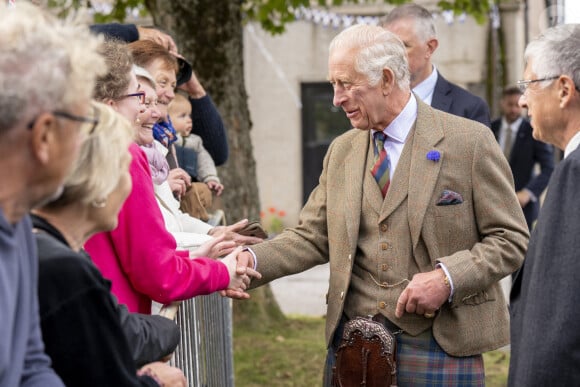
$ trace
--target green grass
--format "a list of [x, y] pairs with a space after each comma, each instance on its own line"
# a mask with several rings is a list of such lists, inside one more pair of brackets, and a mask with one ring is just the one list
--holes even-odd
[[[252, 327], [234, 327], [234, 354], [235, 382], [237, 387], [280, 386], [286, 387], [301, 386], [321, 386], [323, 369], [326, 353], [324, 341], [324, 318], [318, 318], [299, 316], [289, 316], [285, 322], [273, 328], [261, 328], [258, 323]], [[486, 387], [506, 387], [509, 353], [504, 351], [495, 351], [484, 354], [486, 373]]]

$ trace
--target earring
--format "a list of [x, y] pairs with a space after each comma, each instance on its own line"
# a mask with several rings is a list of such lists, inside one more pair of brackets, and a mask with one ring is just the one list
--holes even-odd
[[95, 208], [102, 208], [106, 206], [106, 198], [102, 198], [104, 199], [95, 200], [90, 204]]

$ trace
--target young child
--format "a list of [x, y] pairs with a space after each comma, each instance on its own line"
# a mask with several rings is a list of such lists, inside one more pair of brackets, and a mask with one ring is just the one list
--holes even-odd
[[[206, 183], [209, 189], [215, 192], [217, 196], [221, 195], [224, 187], [218, 177], [214, 162], [211, 156], [204, 147], [201, 137], [191, 133], [192, 128], [191, 111], [191, 105], [186, 97], [176, 92], [175, 99], [169, 104], [168, 113], [174, 128], [177, 132], [178, 136], [178, 140], [175, 144], [184, 148], [193, 150], [197, 156], [196, 161], [195, 176], [191, 176], [198, 181]], [[179, 162], [181, 167], [192, 174], [192, 171], [184, 164], [184, 160], [180, 158]]]

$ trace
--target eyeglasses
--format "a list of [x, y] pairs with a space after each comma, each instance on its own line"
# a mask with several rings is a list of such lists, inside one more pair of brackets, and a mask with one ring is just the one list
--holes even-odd
[[124, 95], [118, 98], [120, 99], [118, 100], [131, 97], [138, 97], [139, 102], [140, 104], [144, 104], [145, 102], [146, 93], [143, 91], [139, 92]]
[[[62, 118], [77, 122], [92, 124], [91, 128], [89, 131], [89, 135], [93, 134], [99, 122], [99, 110], [92, 105], [93, 111], [93, 117], [88, 117], [80, 116], [70, 113], [64, 111], [56, 110], [52, 112], [53, 115]], [[32, 129], [36, 121], [36, 118], [27, 125], [28, 129]]]
[[159, 104], [158, 99], [153, 99], [155, 100], [146, 100], [144, 104], [147, 109], [148, 109], [154, 106], [156, 107]]
[[516, 82], [517, 85], [522, 93], [522, 94], [525, 93], [530, 84], [538, 82], [547, 81], [556, 79], [560, 77], [559, 75], [555, 76], [552, 76], [539, 79], [527, 80], [520, 80]]
[[78, 116], [67, 112], [61, 111], [53, 111], [53, 115], [70, 120], [78, 122], [92, 124], [88, 134], [91, 135], [93, 134], [99, 122], [99, 110], [93, 106], [93, 117], [88, 117]]

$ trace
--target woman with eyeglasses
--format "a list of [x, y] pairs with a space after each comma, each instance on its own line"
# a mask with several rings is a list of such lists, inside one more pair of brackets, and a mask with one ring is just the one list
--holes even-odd
[[128, 147], [133, 135], [131, 126], [126, 119], [104, 104], [93, 103], [95, 124], [87, 122], [82, 128], [87, 135], [81, 147], [77, 163], [65, 181], [62, 194], [55, 200], [33, 211], [32, 215], [39, 256], [39, 306], [42, 332], [47, 354], [51, 357], [53, 368], [68, 386], [185, 386], [185, 378], [180, 370], [160, 362], [149, 363], [137, 370], [130, 346], [124, 333], [116, 301], [110, 291], [110, 282], [104, 278], [83, 248], [84, 242], [95, 233], [116, 227], [118, 213], [124, 201], [131, 191], [131, 180], [128, 170], [131, 159]]

